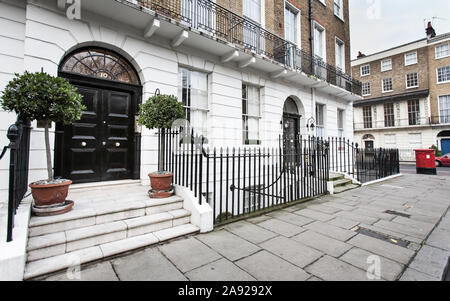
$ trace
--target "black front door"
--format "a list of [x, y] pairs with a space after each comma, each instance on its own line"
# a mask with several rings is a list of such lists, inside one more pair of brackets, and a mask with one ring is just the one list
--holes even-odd
[[283, 125], [284, 129], [283, 138], [283, 146], [286, 157], [286, 162], [292, 163], [296, 161], [298, 153], [299, 137], [299, 119], [297, 116], [285, 113], [283, 116]]
[[115, 88], [111, 85], [90, 85], [72, 81], [72, 83], [83, 96], [83, 102], [87, 109], [83, 112], [81, 120], [77, 121], [70, 125], [57, 125], [57, 132], [55, 151], [55, 175], [70, 179], [75, 183], [80, 183], [131, 179], [135, 177], [136, 161], [136, 139], [134, 123], [137, 105], [138, 93]]

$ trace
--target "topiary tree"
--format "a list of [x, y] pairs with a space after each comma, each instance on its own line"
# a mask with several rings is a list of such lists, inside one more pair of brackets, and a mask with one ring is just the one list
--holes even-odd
[[1, 105], [4, 110], [16, 112], [21, 118], [29, 121], [36, 120], [44, 122], [45, 128], [45, 141], [47, 162], [48, 182], [53, 181], [53, 174], [50, 147], [49, 130], [51, 122], [69, 124], [81, 118], [82, 112], [85, 108], [82, 103], [82, 95], [77, 93], [77, 89], [70, 84], [67, 80], [59, 77], [55, 77], [43, 72], [32, 73], [25, 71], [24, 75], [15, 74], [15, 78], [10, 81], [3, 92], [1, 99]]
[[165, 133], [166, 129], [171, 128], [172, 124], [175, 120], [184, 118], [184, 113], [183, 104], [178, 101], [177, 97], [170, 95], [165, 95], [161, 94], [149, 98], [147, 102], [141, 104], [137, 121], [141, 125], [145, 126], [149, 129], [161, 129], [161, 147], [159, 154], [159, 158], [161, 163], [158, 167], [158, 172], [163, 172], [161, 166], [164, 166], [164, 161]]

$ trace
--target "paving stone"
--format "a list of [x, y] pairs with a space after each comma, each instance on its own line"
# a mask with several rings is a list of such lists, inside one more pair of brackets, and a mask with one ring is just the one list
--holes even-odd
[[254, 281], [255, 279], [247, 273], [237, 266], [228, 260], [224, 258], [213, 262], [206, 265], [193, 270], [185, 274], [188, 279], [192, 281]]
[[272, 218], [272, 219], [262, 222], [258, 224], [257, 225], [271, 231], [287, 237], [291, 237], [305, 231], [305, 229], [287, 222], [282, 221], [278, 219]]
[[438, 278], [433, 277], [426, 274], [418, 271], [411, 268], [408, 268], [404, 273], [400, 279], [400, 281], [440, 281], [440, 279]]
[[379, 212], [372, 210], [358, 208], [351, 213], [356, 214], [385, 220], [390, 221], [394, 219], [395, 217], [396, 216], [385, 213]]
[[435, 229], [428, 238], [426, 242], [428, 245], [442, 249], [449, 251], [450, 251], [450, 231], [445, 230]]
[[117, 259], [112, 262], [115, 270], [120, 280], [125, 281], [185, 281], [186, 279], [180, 271], [155, 248], [151, 248], [141, 252]]
[[[370, 266], [374, 262], [368, 262], [369, 257], [375, 255], [375, 254], [359, 248], [353, 248], [342, 256], [339, 259], [359, 268], [363, 270], [367, 271]], [[403, 270], [404, 266], [403, 265], [383, 257], [378, 255], [377, 255], [380, 261], [380, 277], [386, 280], [392, 281], [396, 280]]]
[[401, 224], [408, 226], [411, 226], [417, 228], [423, 229], [427, 231], [431, 231], [435, 227], [435, 223], [433, 223], [425, 222], [408, 218], [400, 216], [396, 216], [392, 221], [393, 222]]
[[299, 226], [302, 226], [310, 223], [314, 221], [314, 219], [313, 219], [299, 215], [292, 213], [288, 212], [281, 210], [283, 211], [276, 211], [268, 214], [268, 215], [280, 220]]
[[342, 211], [337, 213], [333, 216], [343, 218], [358, 222], [360, 223], [373, 224], [379, 220], [378, 218], [370, 217], [365, 216], [356, 214], [350, 211]]
[[326, 221], [330, 220], [334, 218], [334, 216], [329, 214], [324, 213], [314, 210], [308, 209], [305, 209], [294, 212], [294, 213], [300, 215], [305, 216], [314, 220], [325, 221]]
[[262, 251], [240, 260], [234, 263], [260, 281], [303, 281], [311, 277], [304, 270], [264, 250]]
[[323, 222], [318, 221], [313, 223], [312, 223], [305, 226], [303, 227], [305, 228], [335, 239], [342, 241], [346, 241], [357, 234], [356, 232], [348, 230], [343, 229]]
[[64, 272], [57, 275], [52, 276], [45, 279], [47, 281], [119, 281], [112, 267], [111, 263], [109, 261], [97, 264], [80, 269], [79, 273], [75, 270], [69, 270]]
[[239, 259], [250, 255], [256, 252], [261, 249], [259, 247], [231, 233], [224, 230], [216, 231], [210, 233], [197, 236], [196, 238], [207, 245], [220, 254], [230, 260], [234, 261]]
[[317, 278], [319, 277], [312, 276], [306, 280], [309, 281], [322, 281], [324, 280]]
[[429, 275], [436, 278], [441, 278], [443, 275], [449, 260], [450, 251], [447, 251], [425, 245], [419, 250], [409, 267]]
[[321, 251], [329, 255], [336, 257], [340, 256], [351, 248], [351, 246], [345, 243], [340, 241], [320, 234], [310, 230], [307, 231], [293, 237], [293, 239], [301, 243]]
[[351, 229], [359, 225], [359, 222], [355, 221], [340, 217], [336, 217], [336, 218], [327, 222], [329, 224], [345, 229]]
[[258, 244], [262, 242], [272, 238], [279, 234], [269, 231], [262, 227], [243, 221], [237, 222], [226, 226], [225, 229], [240, 237], [253, 243]]
[[311, 265], [306, 268], [307, 272], [326, 281], [366, 281], [370, 280], [367, 277], [366, 272], [353, 266], [349, 264], [329, 256], [325, 255], [317, 261]]
[[409, 226], [392, 222], [381, 220], [373, 224], [375, 226], [387, 229], [393, 231], [401, 233], [406, 235], [413, 236], [418, 238], [425, 239], [428, 234], [431, 231], [426, 229], [418, 228], [414, 227], [410, 225]]
[[343, 210], [346, 211], [351, 211], [355, 209], [356, 207], [343, 204], [335, 202], [326, 202], [328, 203], [324, 204], [325, 206]]
[[160, 246], [159, 249], [178, 269], [184, 273], [191, 270], [199, 267], [222, 258], [219, 254], [201, 242], [196, 239], [192, 237], [190, 238], [176, 241]]
[[275, 238], [261, 244], [260, 245], [261, 247], [291, 263], [299, 267], [303, 268], [316, 260], [321, 257], [323, 253], [311, 248], [304, 245], [298, 242], [288, 238], [282, 236]]
[[342, 210], [335, 207], [333, 207], [326, 205], [329, 203], [324, 203], [326, 204], [314, 204], [307, 207], [308, 208], [312, 210], [313, 210], [328, 214], [333, 214], [338, 212]]
[[358, 247], [362, 249], [366, 250], [393, 260], [403, 264], [407, 264], [411, 258], [415, 253], [414, 251], [380, 240], [375, 238], [360, 234], [358, 234], [347, 242], [347, 243]]
[[266, 215], [262, 215], [257, 217], [247, 219], [246, 221], [252, 223], [256, 224], [267, 220], [272, 219], [272, 217]]

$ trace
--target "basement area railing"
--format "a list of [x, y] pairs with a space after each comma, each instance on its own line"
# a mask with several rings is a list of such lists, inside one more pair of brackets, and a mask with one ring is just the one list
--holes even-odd
[[366, 183], [371, 181], [380, 179], [400, 173], [400, 157], [398, 149], [388, 149], [380, 148], [376, 149], [360, 148], [358, 144], [353, 142], [349, 139], [333, 137], [329, 137], [327, 141], [329, 146], [330, 152], [329, 156], [330, 162], [330, 171], [348, 174], [362, 183]]
[[205, 34], [235, 45], [243, 49], [266, 57], [293, 69], [303, 72], [309, 76], [313, 76], [360, 96], [362, 95], [362, 83], [339, 69], [324, 62], [321, 58], [308, 54], [300, 49], [294, 44], [266, 30], [256, 23], [231, 11], [212, 1], [207, 0], [128, 0], [127, 1], [152, 10], [159, 14], [180, 22]]
[[163, 150], [159, 158], [160, 167], [174, 174], [173, 183], [190, 189], [199, 200], [201, 205], [203, 197], [211, 206], [214, 213], [214, 223], [219, 224], [263, 210], [305, 199], [327, 194], [327, 182], [329, 177], [328, 154], [328, 149], [326, 141], [313, 137], [303, 140], [290, 141], [278, 147], [270, 148], [261, 147], [227, 148], [211, 148], [203, 144], [204, 138], [195, 134], [193, 130], [182, 132], [166, 130], [163, 137], [159, 131], [159, 149]]
[[29, 154], [30, 152], [30, 137], [31, 127], [30, 122], [24, 121], [18, 118], [17, 122], [9, 127], [7, 134], [7, 136], [10, 142], [8, 146], [5, 146], [0, 156], [0, 161], [4, 156], [9, 148], [10, 152], [9, 171], [8, 205], [7, 212], [7, 242], [13, 241], [13, 236], [14, 220], [16, 212], [28, 189]]

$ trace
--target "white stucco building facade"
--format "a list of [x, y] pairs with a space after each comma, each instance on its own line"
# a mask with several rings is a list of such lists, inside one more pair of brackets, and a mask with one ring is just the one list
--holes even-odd
[[[300, 119], [299, 135], [316, 135], [305, 125], [308, 119], [316, 117], [316, 104], [323, 105], [324, 137], [341, 135], [353, 139], [353, 104], [360, 96], [255, 53], [240, 50], [230, 43], [223, 43], [180, 22], [156, 15], [151, 10], [139, 9], [135, 1], [102, 0], [98, 1], [81, 1], [81, 19], [69, 19], [66, 15], [67, 6], [64, 1], [48, 0], [21, 0], [17, 1], [0, 1], [0, 92], [16, 73], [22, 74], [26, 70], [32, 72], [42, 71], [57, 76], [62, 61], [72, 52], [85, 47], [98, 47], [115, 52], [136, 69], [142, 89], [141, 102], [145, 102], [158, 88], [162, 94], [180, 95], [180, 67], [207, 75], [207, 101], [204, 127], [211, 146], [244, 147], [243, 131], [242, 84], [256, 87], [259, 92], [259, 128], [258, 135], [260, 143], [254, 147], [278, 146], [279, 135], [283, 133], [283, 108], [286, 100], [290, 97], [296, 102]], [[32, 124], [29, 183], [46, 177], [44, 133], [34, 120]], [[148, 184], [148, 173], [155, 170], [157, 162], [155, 133], [142, 128], [139, 152], [134, 152], [139, 157], [139, 180], [144, 184]], [[0, 115], [0, 145], [8, 145], [7, 128], [17, 120], [15, 114], [2, 111]], [[6, 203], [8, 184], [8, 157], [0, 161], [0, 186], [1, 202]], [[53, 149], [55, 138], [53, 124], [51, 140]], [[339, 123], [343, 124], [343, 133], [338, 133]], [[338, 122], [339, 110], [344, 119]], [[135, 132], [140, 132], [139, 126]]]

